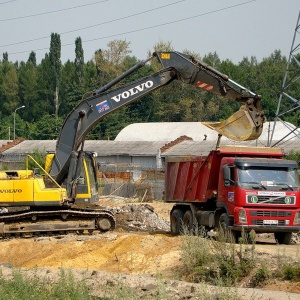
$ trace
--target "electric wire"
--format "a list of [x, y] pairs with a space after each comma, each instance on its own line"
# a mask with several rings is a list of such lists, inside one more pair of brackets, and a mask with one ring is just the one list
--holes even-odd
[[[115, 37], [127, 34], [130, 34], [155, 28], [166, 26], [172, 24], [186, 21], [192, 19], [201, 17], [223, 11], [234, 8], [254, 2], [258, 1], [256, 0], [251, 0], [245, 2], [225, 7], [207, 12], [192, 16], [172, 21], [159, 24], [146, 27], [138, 29], [128, 31], [120, 33], [113, 34], [97, 38], [87, 40], [83, 40], [84, 43], [87, 43], [99, 40]], [[32, 51], [36, 52], [37, 51], [48, 50], [48, 47], [43, 47], [45, 48], [41, 48], [32, 50], [25, 50], [14, 52], [10, 52], [9, 55], [13, 55], [17, 54], [26, 53]], [[65, 47], [67, 46], [74, 45], [73, 41], [72, 43], [61, 44], [63, 45], [60, 47]], [[4, 47], [2, 46], [0, 45], [0, 47]]]
[[[63, 35], [79, 31], [88, 29], [115, 22], [133, 17], [153, 11], [157, 10], [170, 6], [186, 1], [187, 0], [180, 0], [176, 2], [175, 2], [151, 9], [133, 14], [128, 16], [123, 17], [116, 19], [111, 20], [96, 24], [68, 31], [60, 33], [58, 34]], [[41, 37], [28, 40], [24, 41], [18, 42], [2, 45], [0, 45], [0, 47], [4, 47], [9, 46], [26, 43], [30, 42], [49, 38], [49, 36], [43, 36], [45, 37]]]
[[9, 1], [1, 2], [0, 5], [6, 4], [17, 1], [19, 0], [11, 0]]
[[[72, 7], [62, 9], [46, 12], [29, 15], [16, 17], [4, 19], [0, 19], [0, 22], [16, 20], [27, 18], [30, 18], [43, 15], [55, 13], [69, 10], [74, 9], [80, 8], [84, 7], [101, 3], [106, 2], [111, 0], [101, 0], [103, 1], [99, 1], [87, 4], [80, 5]], [[11, 1], [15, 1], [17, 0], [13, 0]]]

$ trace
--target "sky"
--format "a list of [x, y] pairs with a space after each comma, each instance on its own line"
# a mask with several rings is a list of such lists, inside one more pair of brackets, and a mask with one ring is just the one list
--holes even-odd
[[62, 47], [61, 58], [63, 63], [68, 60], [75, 61], [75, 38], [81, 37], [83, 46], [85, 62], [92, 59], [95, 51], [101, 49], [107, 49], [108, 42], [115, 40], [125, 40], [130, 43], [131, 54], [142, 60], [147, 59], [149, 51], [153, 53], [154, 45], [161, 42], [170, 43], [176, 51], [188, 50], [198, 54], [202, 57], [211, 52], [216, 52], [222, 60], [229, 59], [236, 63], [240, 62], [243, 58], [254, 56], [260, 61], [265, 57], [269, 56], [276, 50], [280, 50], [286, 57], [290, 53], [300, 10], [300, 0], [144, 0], [0, 0], [0, 47], [1, 59], [4, 52], [8, 53], [9, 61], [27, 61], [31, 51], [36, 52], [37, 62], [41, 61], [49, 50], [51, 32], [60, 34]]

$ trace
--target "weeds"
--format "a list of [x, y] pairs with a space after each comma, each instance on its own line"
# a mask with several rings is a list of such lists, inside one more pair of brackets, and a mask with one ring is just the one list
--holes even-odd
[[[181, 248], [183, 267], [184, 265], [184, 272], [190, 274], [194, 282], [205, 281], [224, 286], [235, 286], [240, 279], [248, 275], [255, 266], [256, 265], [255, 260], [255, 236], [252, 232], [251, 237], [243, 233], [239, 241], [239, 245], [235, 245], [235, 238], [231, 232], [220, 230], [217, 235], [217, 240], [212, 240], [201, 237], [186, 235], [184, 234]], [[252, 243], [248, 244], [251, 239]]]
[[25, 300], [29, 299], [34, 300], [44, 300], [48, 299], [67, 300], [91, 300], [96, 298], [89, 295], [87, 287], [84, 282], [80, 283], [76, 282], [71, 272], [62, 271], [57, 283], [52, 283], [45, 278], [39, 278], [37, 275], [32, 278], [26, 277], [20, 271], [14, 270], [12, 280], [6, 280], [1, 273], [0, 278], [0, 299], [7, 300]]
[[211, 239], [187, 235], [182, 236], [181, 255], [183, 267], [181, 271], [184, 277], [194, 282], [207, 282], [219, 287], [233, 287], [245, 280], [250, 287], [261, 287], [265, 285], [267, 281], [274, 279], [278, 279], [294, 281], [300, 282], [300, 266], [297, 260], [293, 261], [283, 253], [277, 255], [274, 265], [268, 265], [265, 261], [256, 259], [255, 245], [256, 239], [256, 235], [254, 231], [248, 233], [242, 232], [238, 244], [235, 243], [236, 237], [229, 231], [225, 232], [220, 230], [215, 239]]
[[267, 263], [263, 263], [256, 271], [254, 275], [252, 277], [250, 285], [253, 287], [260, 287], [264, 285], [266, 281], [270, 278], [271, 275], [269, 270], [266, 264]]
[[300, 266], [297, 264], [291, 264], [289, 263], [283, 267], [283, 278], [286, 280], [296, 281], [300, 281]]
[[117, 285], [115, 284], [108, 284], [106, 287], [104, 294], [103, 300], [120, 300], [118, 299], [127, 300], [135, 300], [139, 299], [137, 296], [135, 291], [129, 286], [120, 281]]

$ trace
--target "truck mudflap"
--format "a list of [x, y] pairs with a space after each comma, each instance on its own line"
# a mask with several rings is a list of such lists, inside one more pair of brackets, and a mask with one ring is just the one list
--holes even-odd
[[106, 231], [115, 229], [116, 223], [114, 214], [110, 211], [102, 209], [95, 210], [71, 208], [67, 209], [37, 211], [33, 210], [16, 212], [14, 213], [8, 213], [0, 215], [0, 237], [4, 238], [17, 236], [28, 237], [36, 235], [62, 234], [75, 233], [83, 234], [84, 232], [91, 233], [95, 231], [105, 232]]

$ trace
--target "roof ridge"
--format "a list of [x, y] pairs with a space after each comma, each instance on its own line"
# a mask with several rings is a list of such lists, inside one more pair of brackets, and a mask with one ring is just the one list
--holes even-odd
[[5, 144], [0, 147], [0, 153], [11, 148], [24, 141], [25, 140], [27, 139], [24, 138], [18, 138], [12, 141], [9, 141]]
[[166, 151], [172, 147], [186, 140], [190, 140], [194, 141], [193, 140], [192, 138], [185, 135], [184, 135], [182, 136], [181, 136], [174, 140], [166, 144], [160, 148], [161, 152], [162, 153]]

